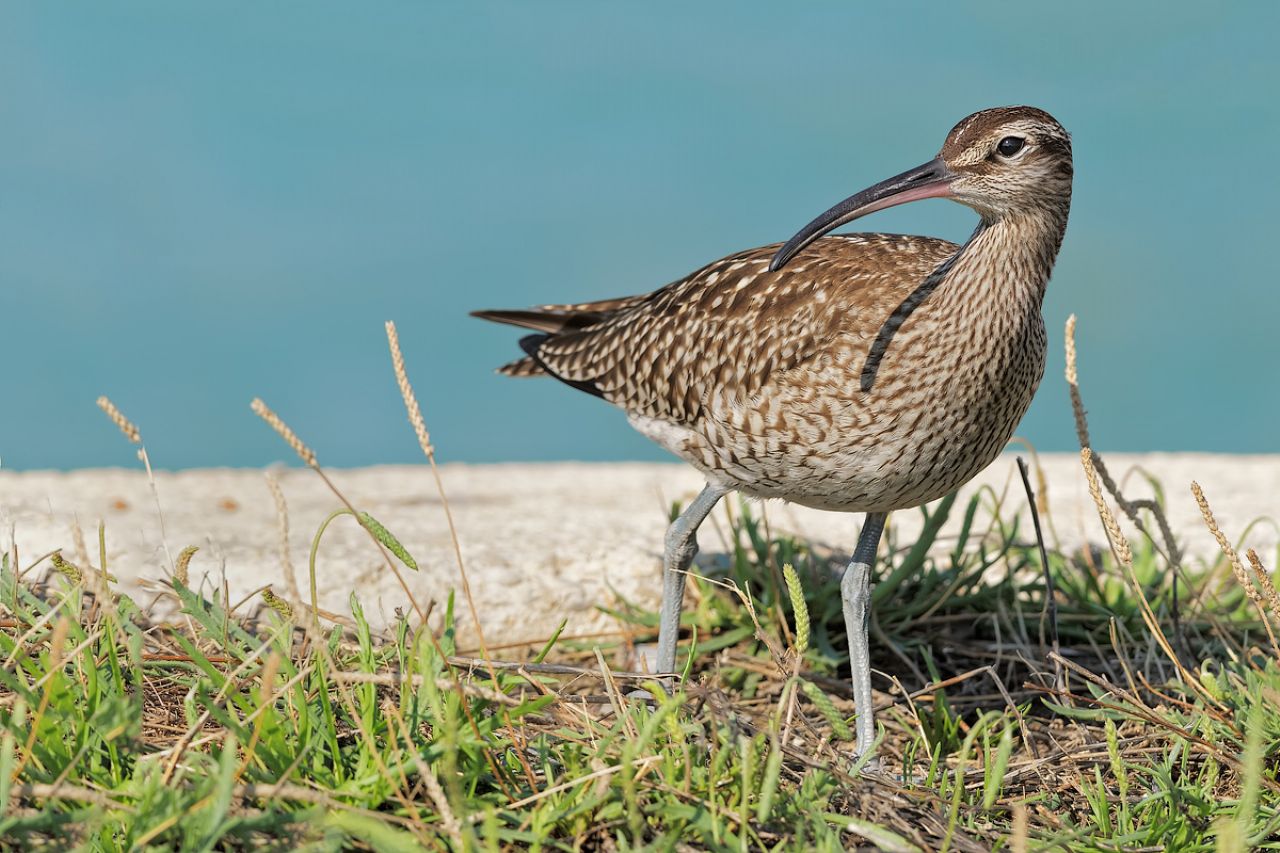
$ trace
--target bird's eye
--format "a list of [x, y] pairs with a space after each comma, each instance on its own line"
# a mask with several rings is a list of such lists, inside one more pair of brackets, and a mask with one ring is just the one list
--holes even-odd
[[1015, 136], [1007, 136], [1000, 140], [997, 146], [997, 150], [1000, 155], [1006, 157], [1012, 157], [1024, 148], [1025, 142], [1023, 138]]

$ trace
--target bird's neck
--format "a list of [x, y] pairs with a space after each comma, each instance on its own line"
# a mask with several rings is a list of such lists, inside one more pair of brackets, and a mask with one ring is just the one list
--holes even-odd
[[974, 305], [986, 299], [1009, 300], [1039, 309], [1043, 300], [1048, 281], [1065, 233], [1068, 209], [1064, 205], [1061, 209], [1047, 208], [983, 219], [971, 237], [949, 262], [950, 268], [947, 278], [952, 286], [942, 288], [948, 297]]

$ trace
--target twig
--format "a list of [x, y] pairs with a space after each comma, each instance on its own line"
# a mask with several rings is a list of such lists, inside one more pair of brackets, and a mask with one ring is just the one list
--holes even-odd
[[486, 668], [491, 665], [496, 669], [517, 671], [522, 669], [533, 673], [582, 676], [601, 679], [614, 678], [645, 680], [652, 680], [667, 673], [658, 674], [635, 671], [617, 671], [610, 669], [607, 674], [599, 670], [561, 664], [513, 662], [456, 656], [448, 656], [447, 661], [450, 666], [471, 669]]
[[63, 799], [89, 803], [108, 810], [120, 810], [134, 814], [137, 810], [131, 805], [119, 801], [99, 791], [79, 786], [63, 784], [57, 785], [37, 783], [16, 783], [10, 789], [10, 796], [19, 799]]
[[[335, 681], [346, 684], [372, 684], [388, 686], [398, 686], [404, 684], [410, 684], [414, 686], [422, 686], [424, 679], [421, 675], [407, 675], [392, 673], [346, 672], [333, 669], [330, 674]], [[432, 680], [436, 687], [443, 690], [452, 690], [461, 689], [464, 693], [486, 700], [513, 707], [519, 705], [521, 700], [495, 690], [466, 682], [458, 683], [451, 679], [442, 677]]]
[[[1055, 653], [1059, 652], [1060, 648], [1057, 621], [1056, 592], [1045, 546], [1035, 494], [1030, 483], [1027, 463], [1019, 455], [1016, 460], [1029, 503], [1045, 581], [1046, 600], [1041, 622], [1041, 644], [1043, 649], [1044, 641], [1044, 624], [1047, 617], [1050, 634], [1051, 650]], [[1054, 664], [1054, 685], [1060, 689], [1064, 687], [1063, 673], [1060, 666]]]
[[[664, 755], [651, 755], [635, 759], [630, 764], [625, 763], [604, 767], [591, 773], [575, 778], [567, 782], [562, 783], [520, 800], [508, 804], [503, 808], [512, 810], [522, 808], [547, 797], [572, 788], [584, 783], [616, 773], [625, 769], [629, 766], [634, 769], [641, 770], [647, 769], [650, 765], [663, 760]], [[476, 823], [484, 819], [487, 815], [479, 810], [467, 817], [469, 822]]]

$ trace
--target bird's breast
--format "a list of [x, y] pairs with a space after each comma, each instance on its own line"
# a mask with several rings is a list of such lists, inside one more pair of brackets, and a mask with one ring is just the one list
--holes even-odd
[[1045, 331], [1037, 303], [1021, 311], [950, 312], [944, 318], [922, 309], [900, 324], [886, 344], [879, 331], [851, 330], [809, 363], [780, 377], [747, 400], [725, 393], [711, 394], [699, 425], [681, 435], [675, 446], [660, 441], [727, 485], [761, 497], [778, 497], [821, 508], [865, 511], [895, 509], [918, 505], [950, 493], [995, 459], [1024, 415], [1042, 376], [1045, 362]]

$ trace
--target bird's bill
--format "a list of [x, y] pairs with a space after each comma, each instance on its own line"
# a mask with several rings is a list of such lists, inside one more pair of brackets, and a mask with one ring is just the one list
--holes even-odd
[[951, 183], [953, 176], [940, 157], [929, 162], [871, 186], [840, 202], [813, 220], [782, 246], [772, 259], [769, 269], [775, 271], [780, 269], [811, 242], [840, 226], [868, 214], [895, 206], [927, 198], [950, 197], [952, 193]]

